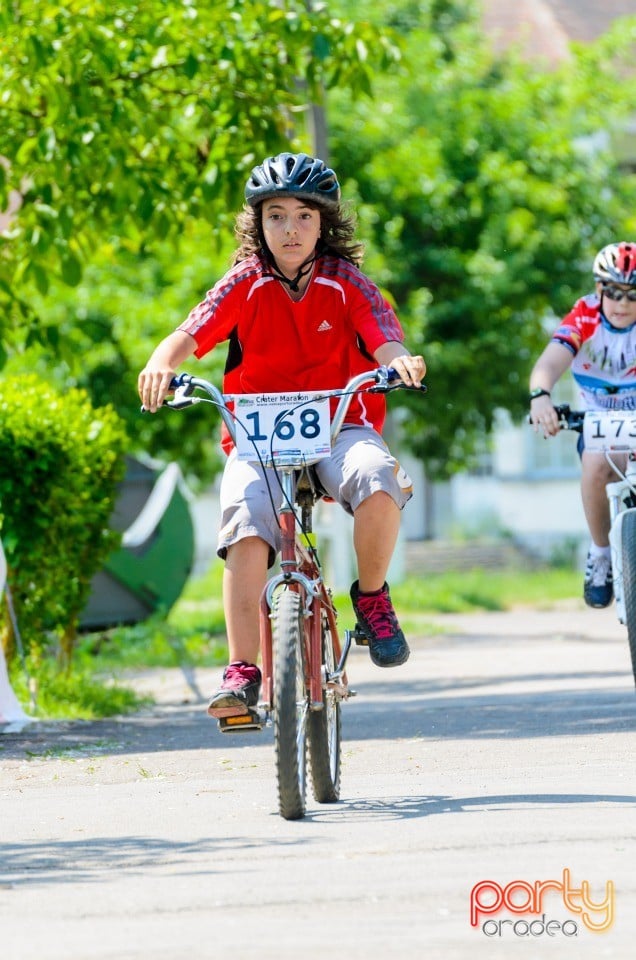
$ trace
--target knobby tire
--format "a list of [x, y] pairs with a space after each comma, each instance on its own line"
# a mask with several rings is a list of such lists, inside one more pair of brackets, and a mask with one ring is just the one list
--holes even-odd
[[[324, 803], [336, 802], [340, 796], [341, 721], [340, 712], [340, 702], [333, 690], [323, 688], [323, 697], [324, 705], [322, 710], [310, 712], [308, 718], [308, 739], [311, 777], [314, 796], [317, 802]], [[335, 670], [336, 664], [332, 637], [327, 620], [324, 615], [321, 620], [322, 640], [322, 661], [327, 673], [331, 674]]]
[[301, 598], [298, 593], [284, 588], [276, 595], [273, 606], [274, 672], [274, 738], [280, 815], [289, 821], [304, 817], [306, 806], [306, 746], [308, 703], [308, 694], [305, 682], [305, 658]]
[[622, 556], [623, 590], [626, 623], [634, 681], [636, 685], [636, 510], [630, 510], [625, 513], [622, 522]]

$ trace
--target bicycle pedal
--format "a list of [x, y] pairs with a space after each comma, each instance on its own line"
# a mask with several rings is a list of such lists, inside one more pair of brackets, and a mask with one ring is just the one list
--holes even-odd
[[351, 630], [351, 635], [357, 645], [368, 646], [369, 644], [367, 636], [359, 630], [357, 626], [352, 632]]
[[218, 718], [218, 726], [220, 731], [224, 733], [239, 733], [251, 731], [261, 731], [267, 724], [267, 716], [262, 712], [255, 710], [251, 710], [246, 714], [222, 718]]

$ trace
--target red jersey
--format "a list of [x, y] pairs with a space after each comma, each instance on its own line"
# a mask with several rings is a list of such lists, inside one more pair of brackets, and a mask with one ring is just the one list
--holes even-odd
[[[223, 341], [230, 341], [222, 387], [225, 394], [294, 392], [340, 388], [355, 374], [374, 368], [373, 354], [383, 344], [390, 341], [404, 342], [404, 334], [394, 311], [375, 285], [353, 264], [334, 256], [322, 256], [315, 261], [312, 277], [300, 301], [293, 301], [285, 285], [275, 277], [258, 255], [252, 255], [232, 268], [191, 312], [179, 329], [193, 336], [197, 344], [195, 354], [199, 359]], [[367, 394], [353, 399], [345, 422], [372, 426], [381, 433], [385, 415], [385, 401], [381, 395]], [[223, 446], [226, 451], [232, 446], [223, 426]]]

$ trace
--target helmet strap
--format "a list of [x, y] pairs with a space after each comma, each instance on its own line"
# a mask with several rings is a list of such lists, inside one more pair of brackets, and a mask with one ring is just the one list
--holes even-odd
[[273, 256], [269, 256], [270, 269], [277, 279], [288, 285], [292, 292], [298, 292], [300, 282], [303, 278], [311, 273], [316, 257], [315, 253], [302, 263], [295, 277], [291, 280], [283, 274], [278, 267]]

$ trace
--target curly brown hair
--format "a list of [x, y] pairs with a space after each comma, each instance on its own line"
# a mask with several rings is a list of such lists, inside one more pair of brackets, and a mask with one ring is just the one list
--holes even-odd
[[[303, 198], [303, 202], [309, 207], [320, 211], [321, 233], [317, 246], [318, 255], [330, 255], [338, 257], [360, 267], [363, 256], [363, 244], [354, 237], [356, 222], [355, 215], [342, 203], [325, 205]], [[235, 225], [235, 235], [239, 245], [232, 258], [232, 266], [256, 253], [264, 256], [267, 261], [271, 259], [263, 234], [261, 213], [263, 202], [252, 206], [246, 205], [237, 215]]]

